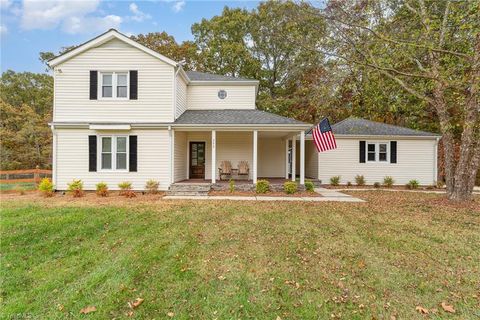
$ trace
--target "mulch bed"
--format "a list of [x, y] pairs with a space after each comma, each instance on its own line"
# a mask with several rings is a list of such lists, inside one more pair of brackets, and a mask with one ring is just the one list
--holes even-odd
[[438, 191], [442, 191], [446, 190], [443, 188], [423, 187], [419, 187], [416, 189], [408, 189], [407, 187], [400, 185], [396, 185], [391, 187], [387, 187], [381, 186], [378, 188], [376, 188], [372, 185], [366, 185], [362, 186], [352, 185], [353, 186], [341, 185], [336, 186], [328, 185], [322, 185], [323, 188], [330, 189], [353, 189], [351, 190], [360, 189], [382, 189], [403, 190], [423, 190]]
[[284, 192], [268, 192], [264, 194], [258, 194], [252, 191], [233, 191], [235, 192], [231, 193], [228, 191], [210, 191], [209, 194], [211, 196], [247, 196], [251, 197], [256, 196], [281, 197], [321, 197], [321, 195], [315, 192], [306, 192], [306, 191], [294, 193], [295, 194], [287, 194]]

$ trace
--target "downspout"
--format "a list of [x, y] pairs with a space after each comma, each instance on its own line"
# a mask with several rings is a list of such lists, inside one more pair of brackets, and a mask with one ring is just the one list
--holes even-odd
[[173, 109], [173, 123], [176, 119], [177, 99], [177, 78], [179, 71], [180, 73], [181, 65], [176, 65], [178, 66], [174, 67], [174, 86]]
[[440, 138], [441, 137], [437, 137], [435, 142], [434, 149], [434, 183], [438, 183], [438, 146]]
[[57, 132], [55, 129], [53, 124], [51, 124], [52, 138], [52, 179], [54, 186], [55, 191], [57, 188]]

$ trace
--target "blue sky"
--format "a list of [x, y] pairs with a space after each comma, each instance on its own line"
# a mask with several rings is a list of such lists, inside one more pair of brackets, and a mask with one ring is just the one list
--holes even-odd
[[25, 0], [21, 1], [7, 0], [0, 0], [1, 9], [0, 24], [1, 52], [1, 72], [10, 69], [18, 72], [22, 71], [43, 72], [45, 68], [38, 59], [39, 52], [44, 51], [58, 52], [61, 47], [79, 44], [113, 27], [126, 34], [134, 34], [161, 31], [165, 31], [174, 36], [178, 42], [192, 38], [190, 28], [193, 23], [220, 14], [225, 6], [251, 9], [257, 6], [258, 1], [196, 1], [174, 0], [126, 1], [77, 0]]

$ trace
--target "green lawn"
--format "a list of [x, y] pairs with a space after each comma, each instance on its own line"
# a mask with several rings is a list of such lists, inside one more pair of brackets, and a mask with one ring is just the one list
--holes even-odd
[[26, 191], [30, 190], [34, 190], [37, 188], [36, 187], [35, 183], [31, 182], [21, 182], [19, 183], [0, 183], [0, 191], [5, 191], [18, 190], [22, 189]]
[[[369, 203], [214, 202], [210, 201], [144, 201], [145, 196], [125, 200], [117, 196], [99, 200], [92, 194], [77, 201], [63, 195], [46, 200], [33, 195], [3, 197], [1, 205], [1, 319], [54, 319], [77, 318], [101, 319], [128, 318], [128, 302], [140, 297], [145, 301], [129, 315], [137, 319], [373, 319], [400, 319], [447, 318], [472, 319], [480, 317], [480, 200], [465, 206], [450, 205], [438, 195], [378, 192], [355, 192]], [[454, 306], [456, 314], [446, 313], [440, 305], [443, 301]], [[98, 311], [81, 316], [80, 309], [94, 305]], [[417, 305], [429, 310], [425, 317], [416, 311]]]

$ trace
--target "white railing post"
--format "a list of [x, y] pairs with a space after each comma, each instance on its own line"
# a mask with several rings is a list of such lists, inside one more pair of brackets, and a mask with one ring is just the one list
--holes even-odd
[[285, 142], [285, 179], [288, 179], [289, 177], [289, 139], [286, 139]]
[[303, 185], [305, 184], [305, 133], [306, 132], [302, 131], [300, 133], [300, 184]]
[[292, 166], [291, 173], [292, 175], [291, 180], [294, 181], [296, 180], [296, 136], [293, 136], [292, 141]]
[[254, 184], [258, 183], [257, 182], [257, 148], [258, 136], [258, 132], [259, 131], [255, 130], [253, 132], [253, 166], [252, 179]]
[[213, 184], [216, 183], [216, 131], [214, 130], [212, 130], [211, 135], [211, 148], [212, 152], [211, 157], [211, 181]]

